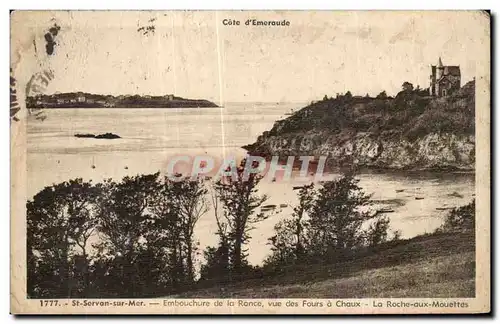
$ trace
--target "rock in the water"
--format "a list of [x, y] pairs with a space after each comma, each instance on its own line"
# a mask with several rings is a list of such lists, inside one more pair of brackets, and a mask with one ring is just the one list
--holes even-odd
[[100, 139], [114, 139], [121, 138], [120, 136], [112, 133], [104, 133], [106, 134], [101, 134], [96, 136], [95, 138]]
[[121, 138], [119, 135], [111, 133], [107, 133], [103, 134], [96, 135], [92, 134], [76, 134], [73, 136], [80, 138], [86, 138], [105, 139], [114, 139]]
[[95, 138], [95, 135], [93, 134], [76, 134], [73, 136], [80, 138]]

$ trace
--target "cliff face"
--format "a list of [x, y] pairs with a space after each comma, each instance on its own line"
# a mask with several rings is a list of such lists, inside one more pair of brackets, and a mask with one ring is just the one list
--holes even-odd
[[474, 169], [475, 157], [475, 148], [474, 135], [458, 135], [446, 133], [442, 134], [432, 133], [412, 141], [404, 138], [394, 139], [377, 138], [366, 134], [360, 133], [340, 143], [335, 135], [317, 134], [290, 135], [285, 137], [275, 136], [260, 138], [256, 145], [252, 146], [252, 150], [259, 152], [266, 152], [265, 155], [294, 156], [304, 155], [317, 156], [326, 156], [328, 165], [335, 166], [355, 165], [365, 167], [401, 169], [456, 169], [469, 170]]
[[455, 95], [445, 98], [430, 98], [418, 93], [402, 92], [395, 98], [345, 98], [327, 99], [304, 108], [289, 118], [276, 122], [271, 130], [262, 134], [256, 142], [245, 147], [251, 154], [266, 156], [276, 155], [283, 156], [293, 155], [326, 156], [328, 166], [353, 166], [373, 168], [408, 169], [418, 170], [441, 169], [473, 170], [475, 165], [474, 108], [474, 85], [471, 81]]

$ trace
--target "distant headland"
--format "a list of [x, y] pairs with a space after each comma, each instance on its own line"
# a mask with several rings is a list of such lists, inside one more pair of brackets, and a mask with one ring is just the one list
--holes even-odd
[[49, 95], [28, 96], [26, 100], [27, 108], [199, 108], [218, 107], [214, 102], [202, 99], [188, 99], [175, 96], [171, 94], [161, 96], [139, 95], [121, 95], [117, 96], [87, 93], [81, 92], [71, 92], [69, 93], [60, 93]]

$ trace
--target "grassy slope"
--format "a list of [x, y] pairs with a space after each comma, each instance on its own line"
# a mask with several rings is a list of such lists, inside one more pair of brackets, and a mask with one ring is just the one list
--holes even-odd
[[242, 282], [228, 286], [206, 289], [183, 294], [177, 297], [261, 298], [366, 298], [413, 297], [417, 298], [434, 297], [473, 297], [475, 293], [474, 283], [475, 273], [475, 250], [473, 233], [452, 233], [450, 234], [435, 234], [417, 237], [412, 239], [389, 243], [366, 255], [345, 263], [322, 265], [308, 265], [301, 268], [294, 267], [278, 276]]

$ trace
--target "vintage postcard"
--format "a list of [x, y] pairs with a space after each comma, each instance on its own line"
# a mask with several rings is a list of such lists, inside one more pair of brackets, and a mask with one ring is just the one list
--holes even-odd
[[12, 11], [10, 48], [11, 208], [11, 313], [16, 314], [400, 314], [489, 313], [490, 303], [490, 13], [485, 11]]

